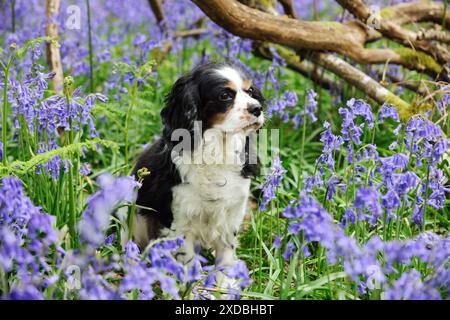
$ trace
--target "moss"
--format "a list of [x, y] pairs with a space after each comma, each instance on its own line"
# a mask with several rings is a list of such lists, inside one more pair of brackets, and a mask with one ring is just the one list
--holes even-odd
[[322, 22], [317, 22], [319, 23], [323, 26], [330, 29], [341, 30], [343, 25], [341, 25], [343, 24], [338, 22], [332, 21], [320, 21]]
[[392, 8], [388, 7], [381, 9], [380, 14], [381, 18], [385, 19], [386, 20], [391, 19], [395, 14], [394, 10]]
[[423, 52], [414, 50], [409, 48], [397, 48], [393, 49], [407, 64], [412, 65], [419, 65], [423, 67], [436, 73], [440, 73], [443, 67], [430, 56]]
[[265, 8], [275, 8], [276, 4], [277, 3], [273, 0], [261, 0], [257, 1], [259, 5], [260, 5]]
[[395, 95], [389, 92], [386, 96], [385, 101], [386, 103], [391, 104], [396, 107], [397, 110], [401, 119], [406, 120], [408, 120], [412, 115], [412, 106], [400, 98]]
[[418, 105], [414, 104], [413, 107], [414, 114], [416, 114], [423, 113], [432, 109], [434, 107], [429, 103], [424, 103], [420, 105]]
[[291, 50], [287, 49], [286, 48], [282, 46], [276, 45], [275, 47], [279, 55], [284, 59], [285, 59], [288, 64], [293, 64], [300, 63], [301, 61], [301, 57]]

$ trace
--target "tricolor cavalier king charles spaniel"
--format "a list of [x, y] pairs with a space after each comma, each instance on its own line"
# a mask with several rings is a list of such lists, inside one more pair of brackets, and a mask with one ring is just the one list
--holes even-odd
[[[207, 63], [199, 66], [189, 73], [178, 79], [165, 99], [165, 105], [161, 112], [163, 127], [161, 138], [140, 156], [134, 170], [136, 176], [139, 169], [146, 168], [151, 172], [144, 179], [138, 193], [137, 204], [140, 208], [136, 212], [133, 229], [134, 239], [141, 248], [145, 248], [149, 241], [162, 237], [184, 237], [186, 243], [176, 254], [177, 260], [188, 263], [192, 260], [198, 247], [215, 250], [216, 265], [226, 267], [232, 265], [235, 261], [236, 236], [245, 215], [250, 191], [250, 179], [259, 173], [259, 161], [251, 161], [251, 152], [250, 134], [258, 130], [264, 123], [263, 107], [264, 99], [260, 91], [242, 69], [230, 63]], [[184, 137], [183, 142], [178, 141], [180, 136]], [[190, 134], [187, 139], [184, 133]]]

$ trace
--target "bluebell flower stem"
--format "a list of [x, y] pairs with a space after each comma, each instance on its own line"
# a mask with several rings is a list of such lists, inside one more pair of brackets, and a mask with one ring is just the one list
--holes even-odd
[[90, 7], [89, 0], [86, 0], [87, 13], [88, 23], [88, 37], [89, 55], [90, 75], [90, 92], [93, 93], [94, 91], [94, 81], [93, 60], [93, 54], [92, 39], [91, 20]]
[[132, 240], [133, 230], [133, 224], [135, 209], [135, 203], [132, 204], [132, 205], [128, 207], [128, 217], [127, 221], [128, 225], [128, 240]]
[[11, 10], [12, 26], [12, 33], [16, 33], [15, 32], [16, 27], [15, 29], [16, 22], [15, 15], [15, 0], [12, 0], [11, 3]]
[[262, 244], [263, 238], [263, 224], [264, 214], [262, 214], [260, 219], [259, 230], [258, 230], [260, 242], [261, 242], [259, 245], [259, 271], [258, 275], [259, 289], [261, 292], [263, 283], [262, 282], [262, 277], [263, 269], [262, 271], [263, 263], [263, 258], [262, 260], [263, 250]]
[[4, 89], [3, 101], [2, 118], [2, 133], [3, 153], [3, 157], [2, 161], [4, 166], [7, 166], [7, 142], [6, 138], [7, 126], [7, 96], [8, 73], [8, 72], [9, 71], [5, 70]]
[[124, 142], [125, 146], [124, 155], [125, 164], [124, 169], [124, 173], [127, 174], [129, 169], [129, 127], [132, 114], [133, 108], [135, 104], [138, 86], [138, 80], [140, 75], [135, 75], [135, 81], [132, 87], [131, 92], [131, 100], [126, 114], [125, 133]]
[[4, 270], [0, 264], [0, 272], [1, 284], [2, 292], [5, 293], [9, 292], [9, 287], [7, 274]]
[[304, 112], [303, 116], [303, 120], [302, 137], [301, 153], [300, 156], [301, 162], [301, 166], [303, 166], [304, 158], [304, 146], [305, 142], [306, 126], [306, 112]]
[[428, 199], [428, 192], [430, 177], [430, 165], [431, 167], [430, 160], [427, 164], [426, 184], [424, 192], [425, 192], [425, 194], [423, 206], [423, 213], [421, 227], [421, 228], [422, 233], [425, 229], [425, 223], [426, 211], [426, 207]]
[[396, 237], [397, 241], [400, 237], [400, 228], [402, 221], [402, 215], [404, 211], [405, 203], [404, 199], [403, 201], [402, 199], [402, 204], [401, 208], [397, 213], [397, 222]]
[[2, 161], [4, 166], [7, 166], [8, 161], [7, 158], [7, 141], [6, 137], [7, 133], [7, 120], [8, 98], [8, 88], [9, 72], [11, 64], [13, 60], [13, 56], [14, 55], [10, 54], [7, 66], [6, 66], [2, 64], [2, 66], [4, 73], [5, 79], [4, 77], [3, 94], [3, 98], [2, 121], [2, 133], [3, 153], [3, 157]]
[[[73, 247], [76, 248], [77, 244], [76, 223], [75, 197], [74, 188], [74, 180], [73, 169], [74, 171], [73, 162], [73, 155], [71, 154], [70, 158], [72, 162], [72, 166], [69, 166], [68, 175], [69, 200], [69, 216], [68, 223], [69, 231], [71, 242]], [[74, 140], [72, 119], [69, 115], [69, 126], [70, 128], [68, 134], [68, 144], [72, 144]], [[68, 113], [70, 116], [70, 101], [69, 90], [66, 88], [65, 93]]]

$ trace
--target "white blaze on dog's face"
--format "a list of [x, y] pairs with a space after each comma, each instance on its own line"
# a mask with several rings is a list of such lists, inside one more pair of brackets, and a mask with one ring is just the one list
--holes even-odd
[[259, 129], [264, 123], [263, 104], [264, 100], [259, 90], [253, 86], [251, 80], [247, 79], [237, 70], [228, 66], [223, 67], [223, 68], [216, 70], [218, 76], [223, 79], [220, 90], [215, 90], [217, 95], [217, 102], [219, 112], [213, 115], [213, 118], [210, 124], [212, 128], [218, 129], [224, 132], [242, 132], [247, 133], [253, 130]]

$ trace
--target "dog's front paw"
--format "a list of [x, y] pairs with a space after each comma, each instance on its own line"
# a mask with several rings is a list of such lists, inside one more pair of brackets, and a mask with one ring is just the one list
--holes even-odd
[[220, 299], [226, 300], [235, 299], [239, 294], [241, 290], [240, 283], [241, 282], [237, 279], [232, 277], [230, 277], [222, 271], [218, 271], [216, 274], [216, 285], [218, 289], [222, 292], [220, 296]]

